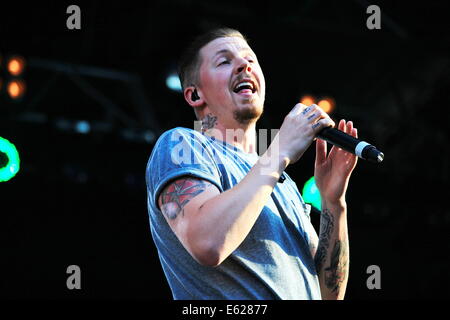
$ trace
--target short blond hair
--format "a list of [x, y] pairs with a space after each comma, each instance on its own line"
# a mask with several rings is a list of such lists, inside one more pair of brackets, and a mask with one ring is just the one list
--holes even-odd
[[178, 73], [183, 91], [186, 87], [193, 86], [197, 86], [199, 82], [199, 70], [202, 62], [202, 58], [199, 51], [206, 45], [217, 38], [228, 37], [239, 37], [247, 41], [246, 37], [240, 32], [234, 29], [228, 28], [217, 28], [219, 29], [214, 29], [197, 37], [186, 49], [181, 56], [178, 66]]

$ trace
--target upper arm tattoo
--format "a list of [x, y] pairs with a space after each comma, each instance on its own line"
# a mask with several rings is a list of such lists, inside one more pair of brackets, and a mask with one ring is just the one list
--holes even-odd
[[176, 180], [166, 187], [162, 192], [160, 196], [161, 202], [161, 210], [165, 216], [169, 219], [174, 219], [178, 217], [180, 213], [184, 216], [184, 208], [187, 203], [196, 196], [201, 193], [208, 188], [212, 184], [207, 181], [189, 177], [185, 177], [180, 179]]

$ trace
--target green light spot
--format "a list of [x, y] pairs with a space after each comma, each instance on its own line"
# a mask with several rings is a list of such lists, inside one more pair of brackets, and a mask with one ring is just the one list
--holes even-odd
[[313, 175], [307, 182], [306, 182], [303, 188], [302, 195], [303, 198], [305, 202], [310, 204], [317, 208], [319, 210], [321, 210], [321, 198], [319, 190], [316, 185], [315, 180]]
[[11, 179], [16, 175], [20, 168], [20, 161], [18, 152], [14, 145], [4, 138], [0, 137], [0, 182], [5, 182]]

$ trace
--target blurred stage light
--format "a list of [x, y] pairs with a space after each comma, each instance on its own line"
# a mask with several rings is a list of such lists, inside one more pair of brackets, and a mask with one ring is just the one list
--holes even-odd
[[76, 132], [83, 134], [86, 134], [90, 132], [91, 127], [89, 123], [89, 122], [82, 120], [80, 121], [79, 121], [75, 124], [75, 128]]
[[174, 91], [178, 92], [182, 92], [182, 88], [180, 80], [177, 74], [171, 73], [166, 79], [166, 84], [168, 88]]
[[152, 131], [148, 130], [146, 130], [143, 135], [143, 139], [148, 143], [150, 143], [154, 142], [156, 137], [154, 133]]
[[16, 175], [20, 168], [20, 160], [18, 152], [14, 145], [6, 139], [0, 137], [0, 182], [5, 182], [10, 180]]
[[25, 60], [23, 57], [19, 56], [13, 56], [9, 58], [7, 64], [7, 69], [10, 74], [14, 76], [18, 76], [24, 71], [25, 67]]
[[302, 192], [302, 196], [305, 202], [310, 204], [319, 210], [321, 210], [321, 198], [319, 190], [316, 185], [314, 176], [313, 176], [305, 183]]
[[58, 118], [60, 119], [56, 119], [54, 123], [57, 128], [63, 131], [68, 131], [72, 130], [72, 124], [69, 120], [62, 118]]
[[301, 103], [305, 105], [309, 106], [315, 103], [315, 101], [314, 97], [307, 95], [303, 96], [300, 100], [300, 104]]
[[321, 100], [317, 103], [326, 113], [330, 113], [334, 110], [335, 104], [334, 100], [332, 98], [328, 98], [328, 97]]
[[23, 80], [19, 79], [15, 79], [10, 81], [7, 85], [7, 90], [8, 94], [11, 99], [16, 100], [21, 98], [24, 96], [26, 89], [25, 83]]
[[334, 110], [335, 106], [335, 102], [333, 98], [327, 97], [322, 98], [319, 102], [316, 102], [316, 100], [320, 100], [310, 95], [305, 95], [301, 97], [300, 102], [301, 103], [305, 105], [309, 106], [315, 103], [321, 107], [325, 112], [330, 113]]

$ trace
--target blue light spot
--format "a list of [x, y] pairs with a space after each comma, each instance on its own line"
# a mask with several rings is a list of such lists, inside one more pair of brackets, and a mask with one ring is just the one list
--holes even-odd
[[166, 79], [166, 84], [168, 88], [174, 91], [178, 92], [182, 92], [182, 88], [180, 80], [178, 76], [174, 74], [170, 74]]
[[75, 127], [75, 130], [80, 133], [85, 134], [89, 132], [90, 130], [90, 124], [86, 121], [78, 121]]

